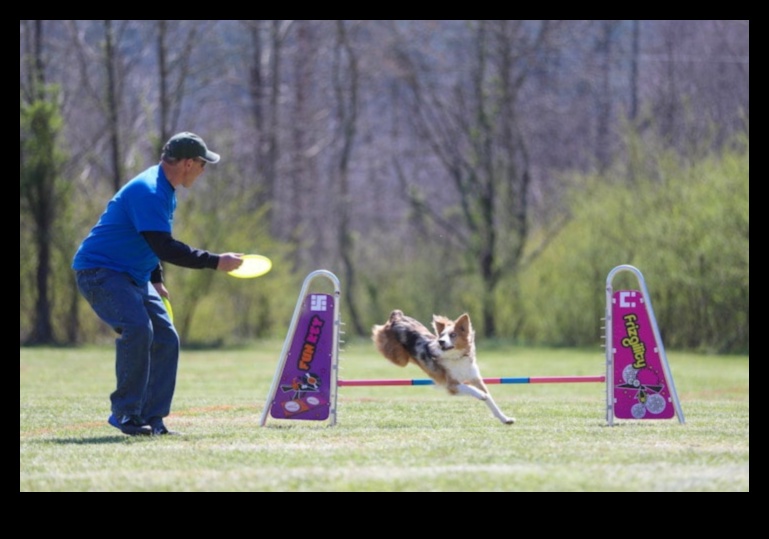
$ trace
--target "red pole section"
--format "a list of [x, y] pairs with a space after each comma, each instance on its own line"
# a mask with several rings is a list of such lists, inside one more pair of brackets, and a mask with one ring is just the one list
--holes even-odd
[[[552, 376], [530, 377], [485, 378], [484, 383], [489, 384], [544, 384], [548, 383], [552, 384], [561, 383], [603, 383], [606, 379], [604, 375], [596, 376]], [[386, 386], [401, 386], [434, 385], [433, 381], [429, 379], [373, 379], [341, 380], [338, 380], [338, 386], [359, 387]]]

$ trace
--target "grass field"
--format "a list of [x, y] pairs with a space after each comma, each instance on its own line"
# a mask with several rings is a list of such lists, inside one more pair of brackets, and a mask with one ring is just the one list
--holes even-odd
[[[238, 351], [182, 351], [175, 403], [167, 426], [184, 434], [174, 437], [130, 438], [107, 425], [114, 372], [114, 349], [94, 347], [75, 349], [20, 348], [20, 492], [125, 491], [530, 491], [652, 491], [749, 492], [749, 358], [667, 352], [686, 421], [682, 426], [677, 420], [617, 421], [613, 427], [606, 426], [604, 384], [493, 385], [489, 387], [503, 411], [517, 419], [516, 425], [503, 426], [482, 403], [467, 397], [452, 397], [433, 387], [341, 387], [339, 392], [337, 424], [269, 419], [265, 428], [259, 422], [283, 343], [266, 341]], [[603, 352], [494, 346], [477, 343], [483, 376], [496, 377], [605, 374]], [[398, 368], [377, 355], [367, 340], [345, 344], [340, 361], [340, 378], [425, 378], [415, 367]]]

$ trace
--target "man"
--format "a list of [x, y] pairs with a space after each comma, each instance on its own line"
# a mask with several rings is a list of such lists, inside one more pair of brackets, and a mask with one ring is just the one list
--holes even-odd
[[172, 237], [173, 214], [176, 208], [176, 188], [190, 188], [204, 171], [207, 163], [218, 163], [220, 155], [208, 149], [204, 141], [195, 133], [181, 132], [170, 138], [163, 148], [160, 162], [142, 172], [123, 186], [109, 202], [98, 221], [79, 247], [72, 262], [79, 290], [99, 317], [116, 331], [116, 388], [110, 396], [112, 413], [107, 422], [127, 435], [172, 435], [163, 422], [170, 412], [175, 388], [180, 347], [179, 338], [161, 297], [168, 298], [169, 294], [164, 285], [161, 261], [193, 269], [211, 269], [228, 272], [243, 264], [239, 253], [216, 254], [186, 245]]

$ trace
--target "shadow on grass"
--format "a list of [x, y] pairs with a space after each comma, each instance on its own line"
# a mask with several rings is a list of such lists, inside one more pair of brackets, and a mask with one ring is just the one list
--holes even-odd
[[99, 445], [121, 443], [132, 442], [135, 440], [150, 440], [159, 438], [160, 437], [142, 436], [112, 435], [114, 436], [83, 437], [77, 438], [73, 437], [67, 438], [56, 438], [33, 441], [33, 443], [44, 445]]

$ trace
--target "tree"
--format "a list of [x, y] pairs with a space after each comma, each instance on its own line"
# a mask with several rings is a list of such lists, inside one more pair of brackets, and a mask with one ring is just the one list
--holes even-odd
[[118, 60], [115, 48], [112, 20], [104, 20], [105, 43], [104, 56], [107, 85], [105, 98], [107, 121], [107, 128], [109, 135], [112, 160], [112, 172], [113, 189], [116, 193], [121, 187], [124, 176], [124, 170], [121, 153], [122, 148], [120, 139], [121, 123], [119, 104], [119, 99], [117, 93], [117, 65]]
[[26, 103], [22, 99], [20, 105], [20, 195], [22, 211], [27, 211], [32, 220], [34, 244], [36, 253], [36, 297], [33, 329], [27, 340], [27, 344], [52, 344], [56, 342], [52, 323], [50, 293], [51, 260], [56, 220], [66, 202], [62, 192], [64, 186], [58, 174], [64, 160], [57, 150], [57, 138], [63, 124], [58, 111], [55, 88], [50, 88], [46, 99]]
[[44, 59], [44, 33], [43, 20], [24, 21], [24, 26], [31, 45], [26, 50], [27, 86], [22, 79], [20, 90], [20, 215], [29, 215], [33, 227], [32, 234], [36, 257], [35, 280], [35, 303], [33, 328], [26, 342], [30, 344], [48, 344], [56, 341], [53, 329], [50, 296], [51, 259], [56, 218], [67, 202], [59, 174], [64, 159], [57, 149], [57, 137], [62, 127], [57, 100], [59, 94], [56, 86], [46, 84], [46, 67]]
[[194, 21], [190, 23], [179, 21], [157, 20], [154, 25], [156, 42], [158, 94], [158, 155], [162, 146], [179, 128], [179, 122], [184, 110], [185, 100], [188, 97], [190, 82], [198, 73], [193, 64], [194, 53], [201, 37], [212, 28], [213, 21]]
[[[71, 76], [78, 89], [78, 100], [66, 111], [73, 113], [66, 116], [66, 122], [73, 136], [71, 140], [78, 153], [89, 154], [95, 162], [99, 184], [106, 179], [113, 193], [119, 190], [126, 179], [126, 172], [130, 167], [127, 157], [134, 155], [131, 145], [132, 131], [136, 127], [137, 104], [143, 97], [131, 83], [137, 79], [132, 75], [145, 49], [144, 40], [136, 35], [141, 28], [135, 21], [100, 20], [96, 21], [65, 21], [70, 41], [69, 47], [62, 54], [69, 54], [72, 58], [68, 64], [74, 67]], [[138, 47], [125, 36], [129, 35], [138, 43]]]
[[[360, 332], [389, 308], [471, 309], [479, 332], [507, 337], [523, 336], [519, 298], [525, 303], [532, 290], [517, 277], [551, 244], [552, 233], [574, 214], [567, 188], [608, 163], [601, 177], [608, 185], [630, 177], [640, 156], [656, 162], [659, 157], [638, 149], [663, 139], [684, 159], [699, 158], [704, 150], [720, 151], [732, 132], [747, 131], [749, 108], [749, 21], [458, 21], [454, 20], [344, 21], [116, 21], [20, 21], [20, 72], [23, 106], [50, 100], [47, 83], [56, 83], [60, 89], [56, 102], [63, 121], [56, 145], [70, 157], [58, 174], [74, 187], [70, 215], [57, 214], [51, 239], [53, 280], [48, 283], [54, 331], [84, 339], [113, 337], [90, 316], [73, 325], [84, 306], [65, 263], [118, 184], [156, 158], [161, 145], [177, 128], [197, 130], [226, 157], [180, 208], [175, 229], [202, 247], [263, 248], [267, 225], [285, 262], [275, 268], [289, 282], [307, 269], [327, 267], [343, 278], [344, 308], [356, 308]], [[39, 260], [32, 209], [23, 201], [20, 214], [22, 338], [31, 331], [38, 288], [32, 281]], [[195, 312], [195, 321], [208, 318], [215, 293], [237, 294], [225, 282], [186, 288], [197, 307], [180, 305], [179, 314]], [[165, 275], [182, 283], [206, 275], [172, 270]], [[248, 231], [236, 242], [232, 233], [232, 218]], [[627, 127], [637, 132], [638, 147], [621, 136]], [[461, 297], [444, 293], [452, 285], [463, 291]], [[22, 171], [30, 149], [21, 144]], [[249, 327], [233, 319], [233, 327]]]
[[350, 220], [351, 196], [349, 181], [351, 155], [356, 136], [359, 105], [359, 75], [358, 60], [355, 49], [352, 44], [345, 21], [337, 21], [336, 32], [337, 41], [334, 50], [333, 77], [334, 83], [335, 108], [339, 133], [337, 165], [336, 170], [338, 185], [336, 208], [338, 216], [338, 246], [344, 272], [343, 277], [345, 284], [345, 296], [356, 334], [365, 333], [356, 303], [354, 293], [356, 286], [356, 266], [353, 259], [354, 242]]
[[[551, 37], [558, 27], [550, 21], [474, 21], [471, 30], [473, 37], [468, 43], [469, 57], [463, 59], [468, 67], [449, 88], [434, 84], [440, 78], [432, 66], [404, 46], [399, 58], [405, 82], [410, 90], [413, 126], [438, 160], [453, 191], [457, 207], [453, 218], [448, 218], [445, 208], [434, 204], [414, 185], [405, 185], [404, 190], [417, 210], [448, 231], [459, 252], [465, 252], [469, 271], [480, 276], [482, 287], [483, 334], [488, 337], [496, 336], [495, 293], [502, 278], [506, 276], [515, 280], [523, 264], [530, 232], [530, 212], [531, 165], [519, 98], [522, 86], [552, 45]], [[511, 302], [516, 302], [521, 291], [514, 286]]]
[[275, 200], [277, 171], [277, 162], [280, 155], [279, 134], [282, 56], [283, 43], [294, 22], [290, 20], [282, 21], [278, 20], [268, 21], [255, 20], [244, 22], [249, 34], [252, 48], [248, 79], [248, 90], [250, 97], [251, 111], [256, 132], [254, 151], [256, 158], [256, 168], [259, 172], [263, 187], [258, 193], [255, 202], [257, 208], [267, 205], [267, 216], [273, 227], [274, 232], [278, 234], [274, 220], [274, 211], [270, 205]]

